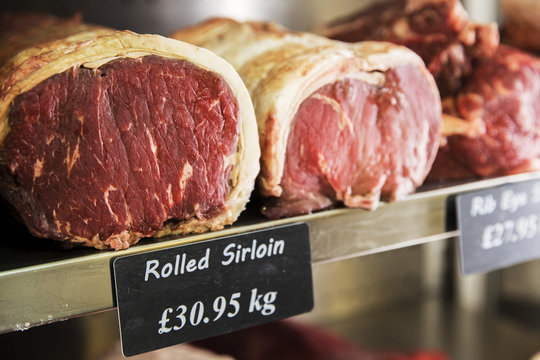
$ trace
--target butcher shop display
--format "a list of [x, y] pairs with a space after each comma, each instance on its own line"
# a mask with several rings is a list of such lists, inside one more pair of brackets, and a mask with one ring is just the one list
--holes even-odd
[[350, 42], [373, 40], [388, 41], [408, 47], [420, 55], [435, 78], [442, 97], [454, 94], [459, 91], [465, 78], [471, 74], [474, 61], [479, 58], [489, 56], [494, 53], [500, 40], [496, 23], [482, 24], [472, 22], [459, 0], [384, 0], [349, 16], [336, 20], [319, 30], [323, 35], [335, 39]]
[[306, 33], [292, 32], [274, 23], [242, 22], [224, 18], [216, 18], [173, 33], [172, 37], [210, 49], [230, 62], [240, 74], [250, 92], [257, 117], [261, 149], [261, 171], [258, 181], [258, 187], [264, 203], [262, 210], [267, 217], [274, 218], [308, 213], [342, 203], [348, 207], [375, 209], [380, 199], [394, 201], [413, 192], [424, 180], [432, 165], [440, 140], [441, 122], [441, 103], [435, 82], [418, 55], [403, 47], [381, 42], [368, 42], [349, 44]]
[[[540, 169], [540, 91], [540, 59], [524, 52], [501, 44], [494, 55], [481, 59], [459, 93], [454, 97], [447, 98], [443, 103], [444, 112], [449, 115], [445, 118], [446, 134], [452, 134], [441, 147], [429, 178], [432, 179], [449, 179], [483, 177], [514, 174]], [[452, 117], [459, 120], [452, 122]]]
[[537, 0], [500, 0], [500, 7], [503, 19], [503, 35], [502, 37], [505, 42], [521, 49], [537, 53], [540, 53], [540, 2]]
[[157, 35], [143, 35], [84, 24], [79, 18], [61, 19], [45, 15], [2, 15], [0, 42], [0, 146], [0, 193], [33, 235], [54, 239], [66, 244], [78, 244], [103, 249], [125, 249], [143, 237], [215, 230], [235, 221], [249, 199], [259, 167], [259, 149], [255, 117], [249, 94], [235, 70], [222, 59], [207, 50]]
[[391, 0], [379, 3], [350, 16], [331, 23], [322, 30], [325, 35], [346, 41], [383, 40], [407, 46], [422, 56], [436, 80], [442, 97], [444, 117], [443, 138], [429, 180], [448, 180], [506, 175], [540, 169], [540, 108], [536, 100], [540, 93], [539, 59], [507, 46], [499, 45], [499, 34], [495, 24], [478, 24], [469, 20], [468, 15], [458, 0]]

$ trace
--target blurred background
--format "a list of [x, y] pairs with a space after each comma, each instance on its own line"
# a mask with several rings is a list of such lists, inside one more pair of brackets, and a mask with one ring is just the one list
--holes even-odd
[[[216, 16], [226, 16], [241, 20], [274, 20], [294, 30], [311, 30], [324, 23], [362, 8], [377, 0], [217, 0], [95, 0], [91, 1], [69, 0], [42, 1], [36, 0], [3, 0], [1, 6], [6, 11], [37, 11], [53, 13], [62, 16], [71, 16], [76, 13], [82, 13], [84, 21], [105, 25], [122, 30], [126, 29], [141, 33], [155, 33], [165, 35], [180, 27], [192, 25], [206, 18]], [[497, 0], [464, 0], [464, 4], [469, 11], [472, 18], [478, 21], [491, 21], [497, 19], [498, 9]]]
[[[459, 274], [455, 252], [456, 238], [379, 254], [315, 266], [313, 270], [316, 306], [314, 312], [300, 318], [321, 324], [368, 348], [434, 348], [446, 350], [457, 360], [500, 359], [526, 359], [540, 349], [540, 261], [535, 261], [487, 274], [463, 277]], [[140, 33], [155, 33], [163, 35], [213, 16], [227, 16], [242, 20], [269, 20], [276, 21], [292, 29], [310, 31], [327, 22], [358, 10], [375, 1], [369, 0], [98, 0], [91, 1], [69, 0], [44, 1], [33, 0], [2, 0], [1, 11], [27, 11], [52, 13], [61, 16], [70, 16], [81, 12], [85, 21]], [[3, 357], [12, 359], [41, 358], [70, 359], [96, 359], [119, 339], [115, 309], [106, 312], [39, 327], [23, 332], [14, 332], [0, 335]], [[463, 0], [472, 19], [479, 21], [500, 21], [498, 1], [494, 0]]]

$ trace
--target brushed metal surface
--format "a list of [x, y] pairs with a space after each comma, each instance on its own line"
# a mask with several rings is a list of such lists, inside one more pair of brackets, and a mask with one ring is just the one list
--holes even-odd
[[413, 351], [421, 349], [443, 351], [450, 359], [463, 360], [528, 360], [540, 350], [540, 332], [510, 318], [499, 315], [467, 310], [447, 303], [441, 297], [407, 303], [402, 303], [349, 317], [348, 321], [324, 325], [365, 348], [383, 351], [394, 349], [409, 349]]
[[242, 215], [237, 223], [221, 231], [190, 236], [146, 240], [127, 250], [115, 252], [84, 249], [75, 249], [71, 251], [63, 251], [50, 246], [42, 246], [39, 251], [27, 245], [41, 242], [21, 233], [16, 241], [0, 243], [0, 332], [19, 330], [72, 317], [113, 308], [114, 304], [110, 265], [112, 260], [118, 256], [166, 248], [192, 242], [295, 222], [308, 222], [310, 229], [312, 260], [315, 265], [454, 237], [459, 233], [455, 230], [446, 231], [446, 202], [458, 193], [487, 188], [507, 183], [540, 178], [540, 172], [536, 172], [467, 183], [451, 186], [426, 186], [417, 193], [399, 202], [381, 205], [378, 209], [372, 212], [362, 210], [341, 208], [308, 215], [270, 221], [263, 218], [252, 208]]

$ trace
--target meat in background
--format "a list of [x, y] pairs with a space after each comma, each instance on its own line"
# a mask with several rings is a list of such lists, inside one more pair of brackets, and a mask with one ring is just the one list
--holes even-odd
[[503, 18], [502, 30], [504, 42], [524, 50], [533, 52], [540, 53], [540, 2], [536, 0], [501, 0], [501, 11]]
[[[480, 59], [476, 65], [473, 73], [467, 79], [457, 96], [447, 98], [443, 103], [444, 112], [462, 119], [463, 129], [457, 129], [447, 126], [447, 133], [464, 132], [447, 137], [447, 142], [438, 153], [430, 178], [447, 179], [469, 177], [485, 177], [518, 173], [540, 169], [540, 92], [540, 58], [505, 45], [500, 45], [494, 55]], [[451, 172], [450, 167], [461, 167], [464, 172]], [[444, 125], [449, 125], [452, 120], [447, 120]]]
[[444, 113], [443, 140], [429, 178], [439, 180], [496, 176], [535, 170], [539, 169], [540, 149], [540, 109], [536, 104], [540, 79], [538, 71], [538, 59], [512, 48], [499, 45], [499, 35], [496, 23], [478, 23], [471, 21], [466, 11], [458, 0], [387, 0], [329, 24], [321, 31], [328, 36], [347, 41], [385, 40], [408, 46], [422, 56], [437, 82], [442, 97]]
[[216, 18], [175, 32], [170, 36], [211, 50], [231, 63], [238, 71], [250, 92], [257, 117], [261, 148], [261, 172], [258, 178], [259, 191], [264, 198], [263, 213], [271, 218], [304, 214], [341, 204], [350, 207], [375, 209], [380, 200], [396, 201], [413, 192], [422, 184], [432, 164], [440, 140], [441, 112], [440, 98], [434, 80], [419, 57], [411, 50], [385, 42], [364, 42], [349, 44], [308, 33], [290, 31], [275, 23], [257, 22], [241, 22], [225, 18]]
[[320, 30], [321, 34], [337, 40], [352, 42], [371, 40], [388, 41], [408, 47], [420, 55], [435, 78], [442, 97], [455, 94], [461, 87], [465, 78], [471, 74], [473, 65], [476, 59], [492, 55], [499, 42], [496, 24], [480, 24], [470, 21], [469, 16], [459, 0], [385, 0], [349, 16], [333, 21]]

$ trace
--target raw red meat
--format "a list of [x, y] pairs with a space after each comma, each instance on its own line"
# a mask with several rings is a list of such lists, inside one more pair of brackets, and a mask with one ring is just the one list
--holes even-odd
[[[451, 123], [445, 124], [447, 134], [455, 134], [448, 137], [446, 145], [442, 147], [429, 177], [441, 179], [501, 175], [523, 172], [540, 168], [540, 92], [540, 59], [531, 55], [505, 45], [500, 45], [494, 56], [482, 58], [458, 95], [444, 101], [444, 112], [463, 120], [460, 125], [463, 129], [453, 129]], [[461, 167], [461, 171], [454, 171], [456, 167]]]
[[222, 210], [230, 190], [229, 180], [231, 167], [225, 161], [236, 153], [238, 105], [230, 89], [222, 79], [183, 60], [167, 60], [152, 55], [139, 59], [123, 59], [110, 62], [94, 70], [76, 68], [51, 77], [15, 99], [10, 112], [10, 132], [2, 144], [6, 165], [12, 176], [6, 171], [1, 178], [4, 184], [2, 193], [16, 208], [32, 232], [48, 238], [62, 238], [66, 234], [89, 239], [97, 235], [102, 240], [127, 230], [151, 236], [168, 219], [211, 218]]
[[234, 69], [222, 59], [204, 49], [163, 37], [122, 32], [81, 24], [78, 19], [66, 20], [34, 15], [26, 18], [37, 22], [29, 26], [20, 17], [8, 17], [6, 23], [14, 25], [0, 40], [0, 58], [2, 87], [0, 93], [0, 192], [34, 235], [99, 248], [125, 249], [143, 237], [219, 229], [235, 220], [247, 202], [257, 174], [259, 151], [254, 113], [247, 91]]
[[540, 152], [540, 108], [536, 100], [540, 94], [540, 74], [538, 70], [538, 59], [506, 46], [498, 46], [498, 31], [494, 24], [477, 24], [469, 21], [466, 12], [457, 0], [396, 0], [379, 3], [354, 15], [331, 24], [324, 31], [331, 37], [349, 41], [368, 40], [386, 40], [407, 46], [420, 54], [435, 77], [443, 100], [444, 123], [443, 128], [444, 137], [435, 162], [428, 179], [443, 180], [504, 175], [538, 169]]
[[418, 56], [408, 49], [385, 42], [368, 42], [349, 44], [306, 33], [291, 32], [273, 23], [247, 22], [243, 23], [228, 19], [213, 19], [195, 26], [177, 31], [171, 36], [210, 49], [230, 62], [239, 71], [251, 94], [257, 117], [261, 147], [261, 172], [258, 179], [259, 189], [264, 199], [263, 213], [268, 217], [275, 218], [308, 213], [342, 203], [349, 207], [376, 208], [380, 199], [392, 201], [401, 199], [421, 185], [430, 169], [439, 144], [442, 119], [439, 94], [433, 79]]
[[321, 32], [324, 35], [334, 39], [350, 42], [373, 40], [388, 41], [408, 47], [420, 55], [435, 78], [442, 97], [456, 93], [460, 88], [465, 78], [470, 75], [475, 60], [479, 57], [488, 56], [494, 52], [499, 42], [498, 30], [495, 24], [477, 24], [469, 21], [468, 15], [459, 0], [387, 0], [382, 2], [377, 2], [373, 5], [356, 13], [328, 24]]
[[371, 193], [373, 188], [387, 200], [394, 201], [413, 191], [419, 184], [411, 179], [424, 178], [425, 174], [414, 174], [418, 171], [427, 171], [416, 166], [425, 161], [431, 156], [418, 149], [437, 147], [438, 127], [426, 127], [425, 119], [437, 119], [439, 108], [433, 105], [433, 90], [413, 65], [402, 65], [385, 72], [385, 82], [377, 87], [358, 80], [346, 79], [322, 87], [301, 104], [296, 114], [288, 140], [285, 168], [281, 183], [283, 191], [280, 197], [271, 198], [266, 205], [265, 214], [272, 218], [304, 213], [331, 206], [336, 200], [341, 200], [346, 206], [372, 208], [373, 198], [361, 197], [354, 195]]

